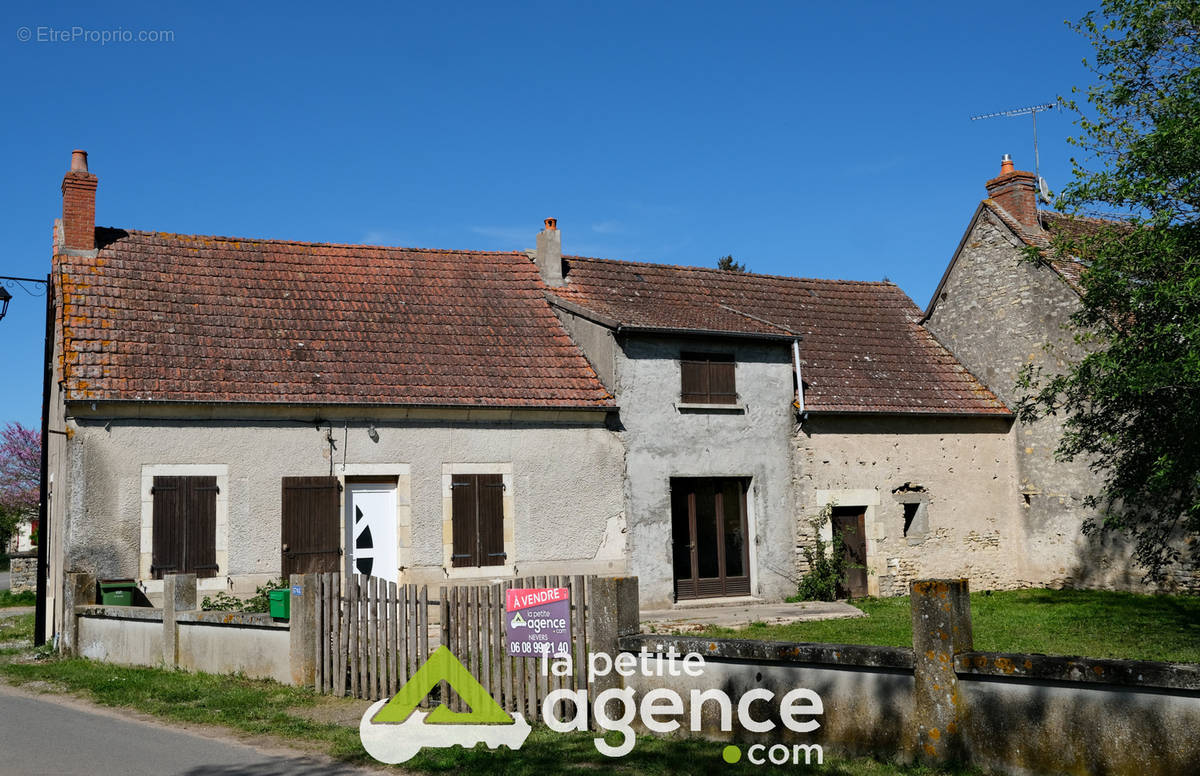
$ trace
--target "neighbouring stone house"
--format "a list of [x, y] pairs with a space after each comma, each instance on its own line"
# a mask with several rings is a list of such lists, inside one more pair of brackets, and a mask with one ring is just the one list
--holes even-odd
[[[1011, 407], [1021, 398], [1017, 378], [1026, 364], [1041, 368], [1046, 376], [1059, 374], [1085, 354], [1070, 323], [1070, 316], [1079, 308], [1084, 264], [1069, 260], [1030, 262], [1022, 254], [1027, 248], [1047, 249], [1055, 232], [1079, 233], [1095, 230], [1100, 222], [1038, 209], [1035, 173], [1016, 170], [1006, 155], [999, 176], [986, 183], [987, 197], [977, 206], [922, 319], [922, 325], [991, 390]], [[1061, 461], [1054, 456], [1062, 431], [1062, 416], [1051, 416], [1012, 428], [1011, 458], [1017, 481], [1017, 491], [1005, 494], [1005, 502], [1016, 505], [1015, 535], [1022, 537], [1022, 552], [1013, 562], [1020, 584], [1142, 589], [1142, 570], [1130, 561], [1130, 549], [1119, 536], [1084, 536], [1080, 526], [1096, 513], [1084, 505], [1084, 498], [1100, 491], [1100, 476], [1089, 469], [1089, 460]], [[1166, 581], [1166, 587], [1200, 588], [1200, 575], [1180, 572]]]
[[1133, 579], [1119, 553], [1093, 552], [1079, 536], [1078, 499], [1093, 485], [1083, 467], [1052, 464], [1056, 426], [1020, 427], [1011, 415], [1015, 370], [1059, 338], [1073, 299], [1072, 266], [1040, 268], [1018, 262], [1018, 252], [1062, 219], [1036, 210], [1023, 172], [993, 180], [929, 309], [923, 313], [892, 283], [818, 280], [567, 256], [556, 223], [549, 218], [533, 252], [479, 252], [307, 243], [95, 228], [96, 176], [78, 151], [63, 182], [63, 218], [55, 226], [53, 266], [54, 356], [48, 416], [49, 628], [55, 628], [66, 570], [135, 579], [152, 600], [170, 571], [198, 573], [201, 591], [247, 592], [279, 574], [312, 570], [358, 571], [396, 581], [438, 584], [522, 574], [637, 574], [644, 608], [715, 596], [779, 599], [795, 589], [814, 530], [841, 535], [856, 566], [843, 582], [852, 594], [900, 595], [917, 576], [967, 576], [977, 589], [1072, 583], [1125, 586]]

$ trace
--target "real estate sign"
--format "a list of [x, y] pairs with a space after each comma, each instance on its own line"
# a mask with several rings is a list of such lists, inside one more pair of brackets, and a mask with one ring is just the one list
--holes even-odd
[[534, 657], [565, 655], [571, 652], [569, 588], [519, 588], [506, 591], [506, 604], [505, 619], [509, 656]]

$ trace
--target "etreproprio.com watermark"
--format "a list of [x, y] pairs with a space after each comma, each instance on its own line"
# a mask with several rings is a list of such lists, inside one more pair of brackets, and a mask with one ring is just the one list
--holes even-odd
[[174, 43], [176, 31], [168, 29], [157, 30], [143, 29], [127, 29], [122, 27], [108, 28], [93, 28], [76, 25], [68, 27], [59, 27], [47, 25], [19, 26], [16, 31], [17, 40], [22, 43], [78, 43], [103, 45], [137, 43]]

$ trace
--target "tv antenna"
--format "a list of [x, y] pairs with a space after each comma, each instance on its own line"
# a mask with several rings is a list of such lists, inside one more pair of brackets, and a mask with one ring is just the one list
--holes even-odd
[[1050, 194], [1048, 186], [1045, 181], [1040, 175], [1040, 161], [1038, 145], [1036, 117], [1037, 113], [1060, 108], [1056, 102], [1052, 102], [1008, 110], [971, 116], [971, 121], [1001, 117], [1013, 117], [1031, 114], [1033, 127], [1033, 135], [1035, 158], [1035, 174], [1037, 178], [1039, 195], [1048, 205], [1050, 202]]

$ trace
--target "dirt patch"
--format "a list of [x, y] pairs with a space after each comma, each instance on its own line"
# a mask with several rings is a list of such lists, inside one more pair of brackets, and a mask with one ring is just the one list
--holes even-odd
[[321, 723], [329, 723], [357, 729], [363, 714], [371, 703], [367, 701], [329, 696], [319, 696], [315, 704], [311, 706], [291, 707], [286, 711], [290, 715]]

